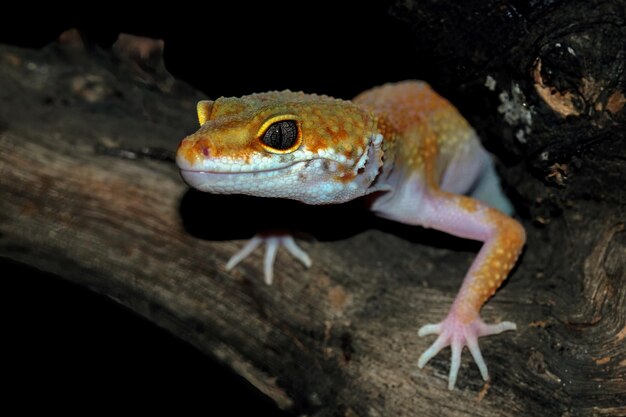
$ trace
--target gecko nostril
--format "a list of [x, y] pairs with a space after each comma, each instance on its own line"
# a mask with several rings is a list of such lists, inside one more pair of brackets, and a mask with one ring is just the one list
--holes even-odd
[[202, 147], [202, 152], [204, 156], [208, 157], [210, 153], [208, 148], [206, 147]]

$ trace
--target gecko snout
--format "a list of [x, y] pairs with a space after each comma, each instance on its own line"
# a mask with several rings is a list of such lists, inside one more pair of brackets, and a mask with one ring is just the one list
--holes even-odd
[[176, 158], [178, 166], [182, 169], [191, 169], [195, 166], [202, 166], [202, 162], [215, 156], [215, 152], [209, 140], [206, 136], [199, 137], [195, 133], [182, 140], [179, 144], [177, 151], [177, 156]]

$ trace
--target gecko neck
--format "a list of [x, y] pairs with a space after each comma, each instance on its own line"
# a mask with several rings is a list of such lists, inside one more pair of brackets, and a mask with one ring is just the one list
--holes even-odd
[[396, 174], [394, 169], [396, 156], [396, 147], [395, 136], [393, 132], [385, 131], [387, 129], [379, 129], [379, 134], [382, 140], [379, 146], [380, 157], [376, 158], [378, 164], [377, 169], [377, 175], [373, 181], [369, 184], [366, 194], [392, 190], [395, 175]]

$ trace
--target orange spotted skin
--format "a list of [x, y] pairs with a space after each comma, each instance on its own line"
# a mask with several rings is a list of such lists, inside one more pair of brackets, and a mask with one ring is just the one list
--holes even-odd
[[470, 215], [481, 212], [494, 231], [492, 239], [485, 244], [475, 261], [466, 278], [455, 303], [455, 307], [459, 309], [459, 315], [464, 323], [468, 323], [476, 319], [484, 303], [495, 293], [514, 266], [525, 244], [525, 232], [520, 223], [496, 209], [485, 207], [475, 199], [463, 196], [446, 196], [456, 202], [459, 208]]
[[472, 140], [471, 129], [467, 122], [449, 102], [423, 83], [404, 82], [395, 84], [389, 84], [366, 91], [355, 98], [354, 102], [373, 111], [374, 113], [384, 115], [388, 132], [383, 136], [398, 138], [396, 156], [398, 165], [409, 171], [422, 171], [428, 175], [432, 185], [436, 187], [437, 179], [444, 162], [457, 153], [459, 148]]
[[485, 301], [493, 295], [507, 277], [517, 260], [525, 243], [525, 232], [520, 223], [494, 209], [488, 209], [487, 214], [488, 221], [493, 224], [497, 232], [493, 242], [481, 261], [480, 265], [470, 272], [474, 278], [468, 287], [469, 296], [466, 301], [470, 310], [469, 317], [474, 312], [479, 311]]
[[[433, 228], [459, 237], [484, 242], [466, 276], [446, 318], [440, 322], [421, 327], [419, 335], [438, 334], [438, 339], [420, 357], [418, 365], [422, 367], [445, 346], [451, 346], [452, 356], [448, 388], [453, 389], [460, 365], [460, 352], [465, 345], [469, 348], [483, 378], [487, 379], [487, 369], [478, 346], [477, 338], [515, 329], [514, 323], [485, 324], [480, 317], [480, 310], [511, 272], [525, 244], [525, 232], [521, 224], [505, 213], [513, 210], [501, 189], [490, 157], [483, 148], [475, 132], [454, 106], [423, 82], [407, 81], [374, 88], [361, 94], [351, 101], [288, 91], [254, 94], [240, 98], [223, 98], [199, 103], [198, 112], [201, 128], [181, 142], [176, 159], [184, 179], [191, 185], [203, 191], [295, 199], [310, 204], [340, 203], [367, 195], [371, 197], [371, 209], [376, 215], [407, 224]], [[288, 146], [281, 148], [263, 141], [268, 128], [286, 120], [297, 127], [297, 136], [292, 135]], [[271, 282], [271, 271], [266, 276], [266, 282]]]

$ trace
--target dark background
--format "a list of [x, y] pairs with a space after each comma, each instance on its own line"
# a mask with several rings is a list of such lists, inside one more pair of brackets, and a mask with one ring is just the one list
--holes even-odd
[[[174, 76], [187, 82], [213, 98], [287, 88], [348, 98], [374, 85], [409, 78], [429, 78], [428, 58], [416, 63], [407, 28], [388, 15], [386, 2], [335, 2], [292, 2], [281, 6], [261, 5], [252, 8], [233, 2], [231, 7], [213, 7], [211, 2], [189, 5], [175, 4], [131, 10], [119, 6], [90, 4], [90, 9], [54, 5], [44, 9], [30, 4], [31, 9], [11, 12], [0, 27], [0, 42], [31, 48], [45, 47], [67, 29], [78, 28], [91, 48], [107, 50], [121, 32], [163, 39], [165, 65]], [[58, 278], [0, 258], [3, 338], [2, 343], [2, 378], [7, 385], [2, 394], [3, 407], [19, 406], [23, 410], [38, 410], [86, 413], [106, 409], [116, 413], [133, 410], [151, 412], [172, 408], [180, 412], [199, 410], [204, 414], [284, 415], [244, 380], [187, 345], [111, 300]]]
[[212, 7], [212, 2], [135, 10], [109, 7], [104, 10], [87, 10], [72, 8], [60, 13], [58, 9], [50, 10], [56, 16], [38, 21], [29, 19], [45, 15], [48, 11], [38, 9], [35, 16], [18, 15], [16, 20], [0, 26], [0, 41], [31, 47], [41, 47], [56, 39], [63, 30], [74, 27], [79, 29], [88, 39], [104, 48], [110, 46], [121, 32], [165, 40], [165, 64], [174, 77], [187, 81], [210, 96], [236, 96], [273, 89], [291, 89], [350, 98], [373, 85], [410, 78], [423, 78], [428, 72], [428, 59], [415, 63], [408, 27], [389, 16], [390, 2], [316, 1], [278, 4], [270, 2], [251, 2], [245, 6], [235, 2]]

